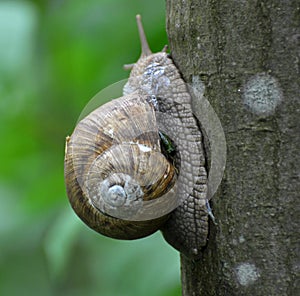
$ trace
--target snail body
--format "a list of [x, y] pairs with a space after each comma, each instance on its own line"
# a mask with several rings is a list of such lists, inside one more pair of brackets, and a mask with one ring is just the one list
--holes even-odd
[[[142, 54], [136, 63], [126, 67], [131, 69], [130, 76], [123, 90], [124, 96], [101, 106], [79, 122], [70, 138], [66, 139], [65, 178], [68, 197], [73, 208], [79, 217], [91, 228], [104, 235], [120, 239], [133, 239], [146, 236], [160, 229], [168, 243], [187, 256], [194, 258], [199, 256], [201, 248], [206, 244], [208, 229], [208, 218], [206, 209], [207, 177], [201, 131], [192, 111], [190, 94], [179, 72], [165, 48], [160, 53], [152, 53], [148, 45], [139, 15], [137, 20], [142, 47]], [[161, 211], [156, 207], [148, 218], [140, 219], [139, 214], [144, 203], [164, 200], [160, 205]], [[177, 199], [172, 199], [175, 194]]]

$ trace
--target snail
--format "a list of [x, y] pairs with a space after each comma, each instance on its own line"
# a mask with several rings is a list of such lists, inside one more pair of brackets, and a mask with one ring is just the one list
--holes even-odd
[[135, 239], [147, 236], [158, 230], [162, 231], [164, 238], [175, 248], [188, 257], [197, 258], [202, 247], [206, 245], [208, 229], [208, 216], [206, 208], [207, 180], [206, 164], [201, 131], [192, 111], [191, 98], [186, 85], [165, 47], [161, 52], [152, 53], [147, 42], [139, 14], [136, 18], [141, 42], [142, 54], [135, 64], [124, 66], [131, 70], [130, 77], [124, 87], [122, 97], [115, 99], [97, 108], [78, 123], [71, 136], [67, 137], [65, 157], [65, 180], [68, 198], [76, 214], [90, 227], [101, 234], [118, 239]]

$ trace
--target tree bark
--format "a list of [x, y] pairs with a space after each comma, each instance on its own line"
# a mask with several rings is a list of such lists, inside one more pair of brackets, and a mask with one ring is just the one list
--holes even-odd
[[172, 57], [187, 83], [202, 82], [205, 86], [205, 96], [213, 107], [221, 122], [225, 133], [227, 144], [227, 159], [225, 173], [221, 184], [211, 203], [217, 224], [210, 223], [208, 242], [200, 261], [193, 261], [181, 256], [183, 295], [257, 295], [300, 295], [299, 272], [300, 268], [299, 255], [299, 177], [300, 173], [299, 142], [300, 49], [300, 1], [259, 0], [241, 1], [167, 0], [167, 29]]

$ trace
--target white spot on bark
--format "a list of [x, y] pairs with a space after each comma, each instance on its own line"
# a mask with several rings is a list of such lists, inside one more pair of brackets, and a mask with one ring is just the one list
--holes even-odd
[[199, 253], [197, 248], [193, 248], [192, 251], [192, 252], [194, 255], [198, 255], [198, 253]]
[[243, 235], [242, 234], [239, 238], [239, 243], [244, 243], [246, 241]]
[[268, 115], [272, 114], [275, 110], [276, 106], [281, 102], [282, 98], [282, 91], [277, 80], [269, 74], [265, 73], [260, 73], [251, 77], [246, 83], [243, 89], [243, 94], [244, 104], [253, 112], [260, 115]]
[[197, 95], [198, 99], [202, 99], [202, 98], [204, 94], [205, 89], [205, 85], [203, 81], [202, 81], [198, 75], [194, 75], [193, 77], [192, 75], [192, 88], [197, 91]]
[[240, 263], [235, 269], [237, 279], [240, 285], [246, 286], [255, 282], [260, 276], [259, 272], [255, 265], [250, 263]]

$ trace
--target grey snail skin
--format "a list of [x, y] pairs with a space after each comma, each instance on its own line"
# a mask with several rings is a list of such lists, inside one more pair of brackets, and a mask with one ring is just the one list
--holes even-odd
[[[192, 113], [191, 96], [179, 72], [165, 48], [161, 52], [152, 53], [148, 45], [139, 14], [137, 20], [142, 50], [139, 60], [135, 64], [124, 66], [132, 71], [123, 91], [123, 96], [113, 100], [97, 108], [78, 123], [70, 137], [66, 141], [65, 166], [65, 180], [68, 198], [74, 211], [89, 227], [106, 236], [118, 239], [135, 239], [145, 237], [160, 229], [167, 242], [184, 255], [191, 258], [199, 258], [201, 249], [206, 245], [208, 230], [208, 215], [206, 206], [207, 186], [207, 173], [201, 132], [197, 120]], [[136, 216], [143, 202], [155, 202], [164, 197], [167, 202], [169, 193], [177, 196], [177, 202], [171, 212], [162, 210], [162, 214], [149, 219], [127, 219], [127, 215]], [[125, 209], [127, 214], [113, 215], [115, 209]]]

